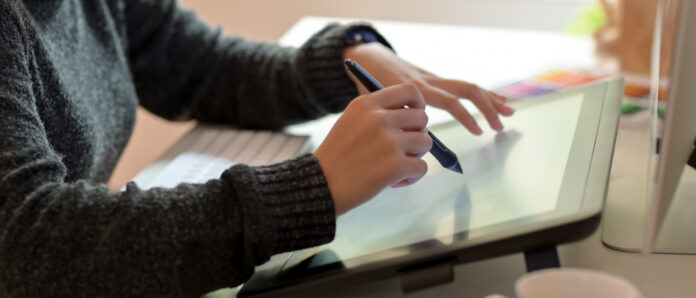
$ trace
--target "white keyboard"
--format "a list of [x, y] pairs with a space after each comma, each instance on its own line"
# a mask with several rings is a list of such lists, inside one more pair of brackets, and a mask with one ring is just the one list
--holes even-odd
[[252, 165], [262, 165], [280, 162], [310, 151], [311, 147], [306, 136], [295, 136], [280, 132], [243, 130], [234, 129], [223, 127], [215, 127], [199, 125], [184, 136], [171, 148], [169, 154], [178, 153], [162, 172], [148, 187], [173, 187], [182, 182], [199, 183], [218, 178], [224, 170], [237, 163]]

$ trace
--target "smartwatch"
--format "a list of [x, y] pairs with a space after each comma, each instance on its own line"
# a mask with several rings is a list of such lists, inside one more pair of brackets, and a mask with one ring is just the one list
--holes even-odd
[[376, 34], [369, 30], [360, 28], [356, 28], [348, 31], [346, 37], [345, 42], [347, 46], [357, 45], [366, 43], [375, 42], [380, 42]]

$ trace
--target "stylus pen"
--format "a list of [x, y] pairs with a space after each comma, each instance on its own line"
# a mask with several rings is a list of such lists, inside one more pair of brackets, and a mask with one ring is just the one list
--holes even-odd
[[[444, 168], [462, 174], [463, 172], [457, 158], [456, 154], [448, 148], [431, 132], [426, 127], [426, 131], [433, 141], [433, 146], [431, 147], [430, 152]], [[348, 69], [369, 92], [373, 92], [384, 88], [379, 83], [357, 63], [347, 58], [344, 62]]]

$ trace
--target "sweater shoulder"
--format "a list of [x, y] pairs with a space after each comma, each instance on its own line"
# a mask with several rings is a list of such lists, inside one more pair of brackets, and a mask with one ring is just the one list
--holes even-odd
[[28, 29], [31, 23], [27, 15], [22, 9], [22, 4], [15, 1], [0, 1], [0, 86], [7, 84], [8, 80], [26, 80], [28, 57], [28, 51], [31, 41], [28, 34]]
[[22, 12], [22, 4], [15, 1], [0, 1], [0, 42], [0, 48], [6, 48], [17, 44], [21, 44], [23, 40], [23, 37], [26, 25], [26, 14]]

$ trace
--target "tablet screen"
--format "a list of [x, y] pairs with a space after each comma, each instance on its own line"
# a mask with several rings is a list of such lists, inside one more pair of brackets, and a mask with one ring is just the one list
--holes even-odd
[[490, 131], [481, 115], [474, 116], [484, 129], [484, 135], [472, 136], [461, 124], [450, 122], [428, 126], [457, 156], [465, 174], [459, 174], [443, 169], [430, 154], [423, 157], [428, 164], [428, 173], [416, 184], [398, 189], [388, 188], [366, 203], [339, 217], [334, 241], [322, 246], [294, 252], [274, 265], [257, 272], [240, 293], [245, 295], [266, 292], [281, 293], [313, 289], [319, 286], [331, 287], [335, 283], [370, 279], [416, 272], [426, 267], [442, 269], [448, 264], [470, 261], [545, 245], [570, 241], [589, 235], [597, 226], [607, 186], [623, 86], [622, 79], [612, 79], [571, 90], [546, 95], [530, 100], [514, 103], [515, 115], [504, 119], [505, 131], [499, 132]]
[[424, 158], [428, 165], [428, 172], [420, 181], [409, 187], [386, 189], [373, 199], [343, 215], [338, 218], [336, 237], [333, 242], [325, 246], [343, 260], [435, 239], [445, 243], [474, 237], [477, 229], [554, 210], [557, 206], [559, 195], [583, 101], [585, 94], [579, 93], [519, 109], [513, 117], [503, 119], [506, 129], [498, 133], [488, 130], [481, 136], [473, 136], [457, 123], [446, 123], [432, 128], [433, 132], [457, 154], [464, 173], [463, 175], [444, 169], [429, 153]]
[[[458, 156], [464, 175], [444, 169], [429, 153], [422, 158], [428, 163], [428, 172], [419, 182], [407, 187], [385, 189], [374, 198], [338, 218], [335, 240], [330, 243], [319, 247], [293, 252], [281, 267], [276, 279], [277, 285], [289, 283], [321, 273], [340, 272], [355, 268], [352, 272], [364, 272], [392, 264], [396, 266], [408, 260], [422, 259], [439, 252], [441, 256], [479, 245], [547, 229], [593, 217], [601, 211], [611, 155], [616, 128], [617, 104], [622, 88], [620, 79], [610, 84], [602, 82], [576, 89], [547, 95], [513, 104], [516, 109], [515, 115], [503, 119], [505, 130], [498, 133], [490, 129], [482, 115], [475, 116], [485, 133], [474, 137], [460, 124], [454, 121], [428, 126]], [[613, 98], [605, 100], [609, 91]], [[594, 157], [598, 158], [595, 166]]]

